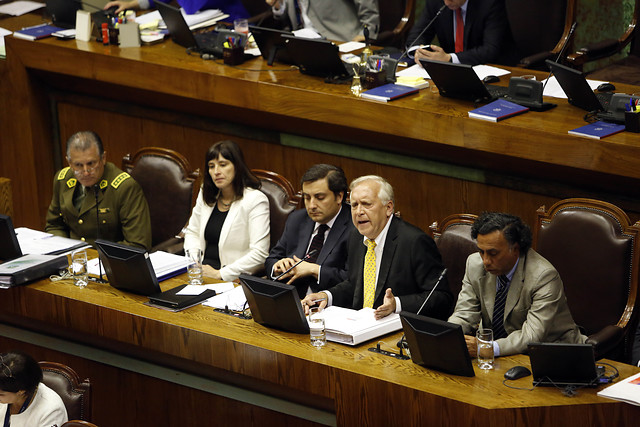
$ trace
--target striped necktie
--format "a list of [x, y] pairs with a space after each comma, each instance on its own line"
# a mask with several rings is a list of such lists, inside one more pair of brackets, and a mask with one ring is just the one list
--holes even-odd
[[504, 319], [505, 303], [509, 288], [509, 281], [506, 275], [498, 276], [499, 284], [496, 294], [493, 314], [492, 319], [492, 324], [494, 336], [494, 339], [505, 338], [507, 334], [504, 328]]
[[367, 251], [365, 255], [363, 276], [364, 278], [364, 300], [363, 307], [368, 307], [373, 308], [375, 296], [376, 282], [376, 259], [375, 252], [376, 242], [372, 240], [368, 239], [365, 242], [367, 247]]

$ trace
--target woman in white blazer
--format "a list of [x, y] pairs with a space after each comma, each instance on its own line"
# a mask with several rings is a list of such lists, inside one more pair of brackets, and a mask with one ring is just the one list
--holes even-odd
[[203, 272], [206, 276], [225, 281], [235, 280], [242, 273], [253, 274], [261, 269], [268, 255], [270, 240], [270, 219], [268, 198], [259, 190], [261, 184], [245, 164], [242, 152], [237, 144], [231, 141], [222, 141], [213, 145], [206, 154], [205, 168], [209, 172], [203, 175], [203, 183], [185, 233], [184, 252], [194, 248], [200, 248], [204, 252]]

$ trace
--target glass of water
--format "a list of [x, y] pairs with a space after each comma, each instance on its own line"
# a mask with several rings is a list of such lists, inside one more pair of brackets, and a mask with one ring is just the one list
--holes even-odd
[[325, 345], [326, 343], [325, 319], [321, 309], [318, 307], [313, 307], [309, 309], [310, 342], [313, 346], [319, 348]]
[[477, 362], [480, 369], [487, 370], [493, 369], [494, 362], [493, 333], [492, 329], [485, 328], [481, 328], [476, 331], [477, 347]]
[[69, 270], [72, 276], [74, 284], [75, 285], [81, 288], [87, 287], [88, 281], [87, 252], [83, 249], [79, 249], [71, 253], [71, 264]]
[[194, 248], [186, 251], [185, 255], [188, 263], [187, 267], [189, 282], [189, 284], [194, 285], [203, 285], [203, 272], [202, 265], [203, 251], [198, 248]]

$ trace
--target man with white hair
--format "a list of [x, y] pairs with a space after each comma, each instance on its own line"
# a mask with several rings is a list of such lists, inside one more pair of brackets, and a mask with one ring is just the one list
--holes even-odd
[[[393, 187], [380, 176], [368, 175], [356, 179], [350, 184], [352, 221], [356, 229], [351, 233], [348, 250], [348, 279], [325, 291], [311, 294], [301, 302], [306, 309], [320, 299], [320, 306], [333, 305], [356, 309], [370, 307], [375, 309], [375, 315], [378, 319], [402, 310], [416, 313], [420, 308], [434, 286], [443, 270], [441, 258], [434, 241], [420, 229], [395, 216]], [[453, 298], [447, 283], [444, 279], [434, 291], [421, 314], [445, 320], [451, 312]]]

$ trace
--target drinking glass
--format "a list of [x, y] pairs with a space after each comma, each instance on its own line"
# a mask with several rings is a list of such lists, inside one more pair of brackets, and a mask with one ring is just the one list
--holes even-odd
[[476, 331], [477, 345], [477, 362], [480, 369], [487, 370], [493, 369], [494, 361], [493, 338], [493, 333], [492, 329], [485, 328], [481, 328]]
[[83, 288], [87, 286], [88, 282], [87, 252], [83, 249], [79, 249], [72, 252], [71, 255], [71, 264], [69, 270], [73, 278], [74, 285]]
[[322, 347], [326, 344], [326, 340], [325, 321], [322, 311], [319, 307], [310, 307], [309, 312], [310, 341], [313, 346], [318, 348]]
[[234, 27], [234, 31], [248, 35], [249, 31], [248, 19], [238, 18], [240, 19], [236, 19], [233, 21]]
[[198, 248], [194, 248], [186, 251], [185, 254], [188, 263], [187, 267], [189, 282], [189, 284], [194, 285], [203, 285], [203, 271], [202, 267], [203, 251]]

